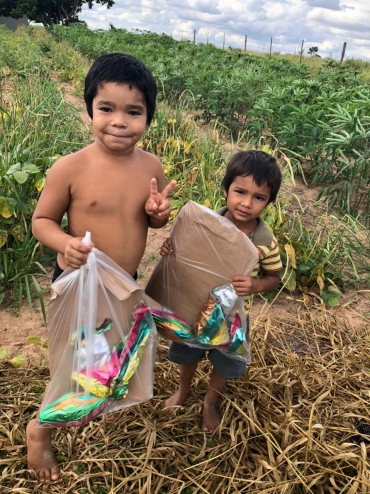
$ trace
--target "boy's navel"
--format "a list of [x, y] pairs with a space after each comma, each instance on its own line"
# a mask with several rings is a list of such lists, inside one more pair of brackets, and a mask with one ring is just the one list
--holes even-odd
[[94, 200], [90, 202], [90, 206], [94, 206], [98, 203], [96, 202], [98, 201]]

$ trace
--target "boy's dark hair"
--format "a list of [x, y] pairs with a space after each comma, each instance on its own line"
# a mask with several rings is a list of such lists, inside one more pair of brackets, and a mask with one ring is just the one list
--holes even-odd
[[91, 66], [85, 79], [85, 84], [84, 97], [88, 114], [92, 119], [92, 104], [100, 86], [106, 83], [128, 84], [131, 90], [134, 86], [143, 94], [146, 105], [147, 113], [147, 126], [151, 123], [155, 110], [157, 91], [157, 85], [151, 73], [141, 61], [132, 56], [121, 53], [112, 53], [103, 55], [96, 59], [92, 66]]
[[282, 174], [275, 158], [272, 156], [262, 151], [240, 151], [233, 155], [227, 166], [225, 175], [222, 181], [222, 186], [225, 191], [228, 192], [230, 186], [237, 176], [252, 176], [257, 185], [267, 184], [270, 189], [269, 203], [274, 201], [280, 188], [282, 180]]

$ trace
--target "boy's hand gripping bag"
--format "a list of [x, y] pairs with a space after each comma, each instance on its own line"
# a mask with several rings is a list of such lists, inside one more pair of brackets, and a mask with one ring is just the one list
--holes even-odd
[[[144, 301], [147, 297], [132, 277], [107, 256], [94, 247], [87, 259], [87, 263], [77, 270], [69, 268], [52, 284], [52, 296], [48, 311], [49, 319], [49, 356], [51, 379], [40, 408], [37, 426], [42, 427], [64, 427], [84, 425], [97, 416], [145, 401], [152, 397], [153, 385], [153, 372], [156, 344], [156, 331], [150, 310]], [[83, 241], [89, 243], [89, 233]]]
[[237, 275], [249, 275], [253, 270], [258, 260], [257, 249], [245, 234], [227, 219], [205, 207], [190, 201], [181, 210], [172, 228], [171, 235], [174, 253], [161, 258], [150, 279], [145, 291], [160, 307], [151, 310], [159, 333], [168, 339], [203, 348], [217, 348], [234, 358], [250, 361], [248, 338], [248, 322], [244, 310], [244, 298], [237, 296], [231, 283], [232, 278]]

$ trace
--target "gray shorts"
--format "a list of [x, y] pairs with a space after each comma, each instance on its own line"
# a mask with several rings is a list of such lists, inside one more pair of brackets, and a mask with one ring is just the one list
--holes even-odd
[[216, 372], [226, 379], [229, 379], [239, 377], [245, 374], [246, 370], [246, 363], [240, 360], [229, 357], [222, 352], [216, 349], [205, 350], [201, 348], [193, 347], [180, 343], [172, 342], [169, 348], [168, 355], [169, 361], [179, 364], [186, 364], [202, 360], [208, 351], [208, 358]]

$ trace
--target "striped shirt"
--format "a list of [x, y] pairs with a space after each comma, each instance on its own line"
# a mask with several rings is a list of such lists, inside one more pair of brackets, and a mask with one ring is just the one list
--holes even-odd
[[[258, 217], [257, 220], [258, 223], [255, 229], [248, 237], [257, 248], [259, 259], [250, 276], [255, 278], [264, 273], [268, 274], [268, 271], [278, 271], [283, 268], [279, 251], [278, 243], [273, 233], [267, 226], [262, 218]], [[244, 298], [244, 308], [246, 316], [248, 317], [251, 309], [251, 296], [249, 296]], [[227, 206], [215, 211], [223, 217], [228, 210]]]
[[[254, 231], [248, 236], [249, 238], [256, 247], [258, 251], [259, 259], [250, 276], [256, 278], [261, 272], [278, 271], [283, 268], [280, 256], [278, 243], [272, 231], [267, 226], [262, 218], [258, 217], [257, 220], [258, 224]], [[224, 216], [227, 211], [227, 207], [223, 207], [216, 212], [222, 216]]]

